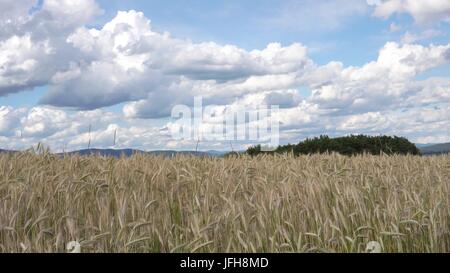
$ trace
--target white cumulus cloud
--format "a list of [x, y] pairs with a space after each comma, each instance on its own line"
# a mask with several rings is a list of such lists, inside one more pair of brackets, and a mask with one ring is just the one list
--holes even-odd
[[375, 6], [375, 10], [373, 14], [375, 16], [383, 18], [387, 18], [391, 16], [396, 13], [407, 13], [411, 15], [418, 24], [428, 24], [441, 21], [450, 21], [450, 1], [446, 0], [380, 0], [378, 1], [372, 1], [367, 3]]

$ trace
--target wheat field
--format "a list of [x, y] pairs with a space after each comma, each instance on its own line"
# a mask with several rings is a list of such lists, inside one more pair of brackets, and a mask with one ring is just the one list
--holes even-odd
[[62, 157], [46, 153], [35, 153], [0, 154], [0, 252], [66, 252], [66, 244], [71, 241], [81, 242], [82, 252], [188, 252], [364, 252], [368, 241], [380, 242], [383, 252], [450, 252], [450, 156], [421, 157], [417, 156], [365, 156], [347, 157], [335, 154], [294, 157], [288, 155], [251, 157], [209, 158], [182, 156], [167, 158], [144, 155], [135, 155], [129, 158], [119, 158], [67, 156]]

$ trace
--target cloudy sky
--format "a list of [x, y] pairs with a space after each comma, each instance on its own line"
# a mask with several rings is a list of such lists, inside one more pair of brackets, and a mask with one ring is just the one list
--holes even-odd
[[[404, 136], [417, 143], [450, 142], [450, 0], [247, 0], [208, 1], [200, 0], [0, 0], [0, 149], [25, 149], [41, 141], [56, 151], [86, 148], [90, 139], [93, 147], [112, 148], [114, 132], [118, 135], [115, 148], [162, 149], [190, 150], [196, 146], [196, 141], [178, 141], [171, 138], [170, 132], [178, 122], [170, 117], [173, 106], [180, 104], [192, 106], [195, 96], [201, 96], [205, 105], [216, 105], [219, 114], [226, 108], [237, 106], [252, 108], [262, 105], [279, 105], [280, 136], [282, 143], [294, 143], [307, 137], [325, 134], [336, 136], [359, 133]], [[230, 144], [218, 141], [200, 142], [200, 150], [228, 150]], [[235, 147], [243, 148], [252, 143], [237, 143]]]

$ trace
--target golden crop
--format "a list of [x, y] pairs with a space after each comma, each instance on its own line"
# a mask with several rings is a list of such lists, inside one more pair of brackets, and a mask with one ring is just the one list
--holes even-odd
[[137, 155], [127, 158], [118, 158], [68, 156], [64, 158], [49, 154], [18, 153], [0, 155], [0, 252], [66, 252], [66, 244], [71, 241], [80, 241], [83, 252], [363, 252], [369, 240], [380, 242], [383, 252], [450, 252], [450, 156], [421, 157], [417, 156], [363, 156], [347, 157], [334, 154], [293, 157], [288, 155], [280, 156], [209, 158], [182, 156], [171, 158]]

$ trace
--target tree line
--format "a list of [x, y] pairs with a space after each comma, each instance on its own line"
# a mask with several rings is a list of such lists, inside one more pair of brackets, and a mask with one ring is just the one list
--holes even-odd
[[249, 155], [254, 156], [261, 154], [283, 154], [287, 153], [296, 155], [319, 154], [335, 152], [344, 155], [352, 155], [365, 154], [379, 155], [383, 153], [388, 155], [399, 154], [407, 155], [405, 154], [420, 155], [420, 150], [412, 143], [407, 139], [403, 137], [391, 136], [379, 136], [353, 135], [335, 138], [324, 135], [319, 136], [321, 137], [309, 138], [297, 144], [290, 144], [277, 147], [274, 151], [270, 152], [262, 151], [261, 145], [253, 146], [247, 149], [246, 153]]

